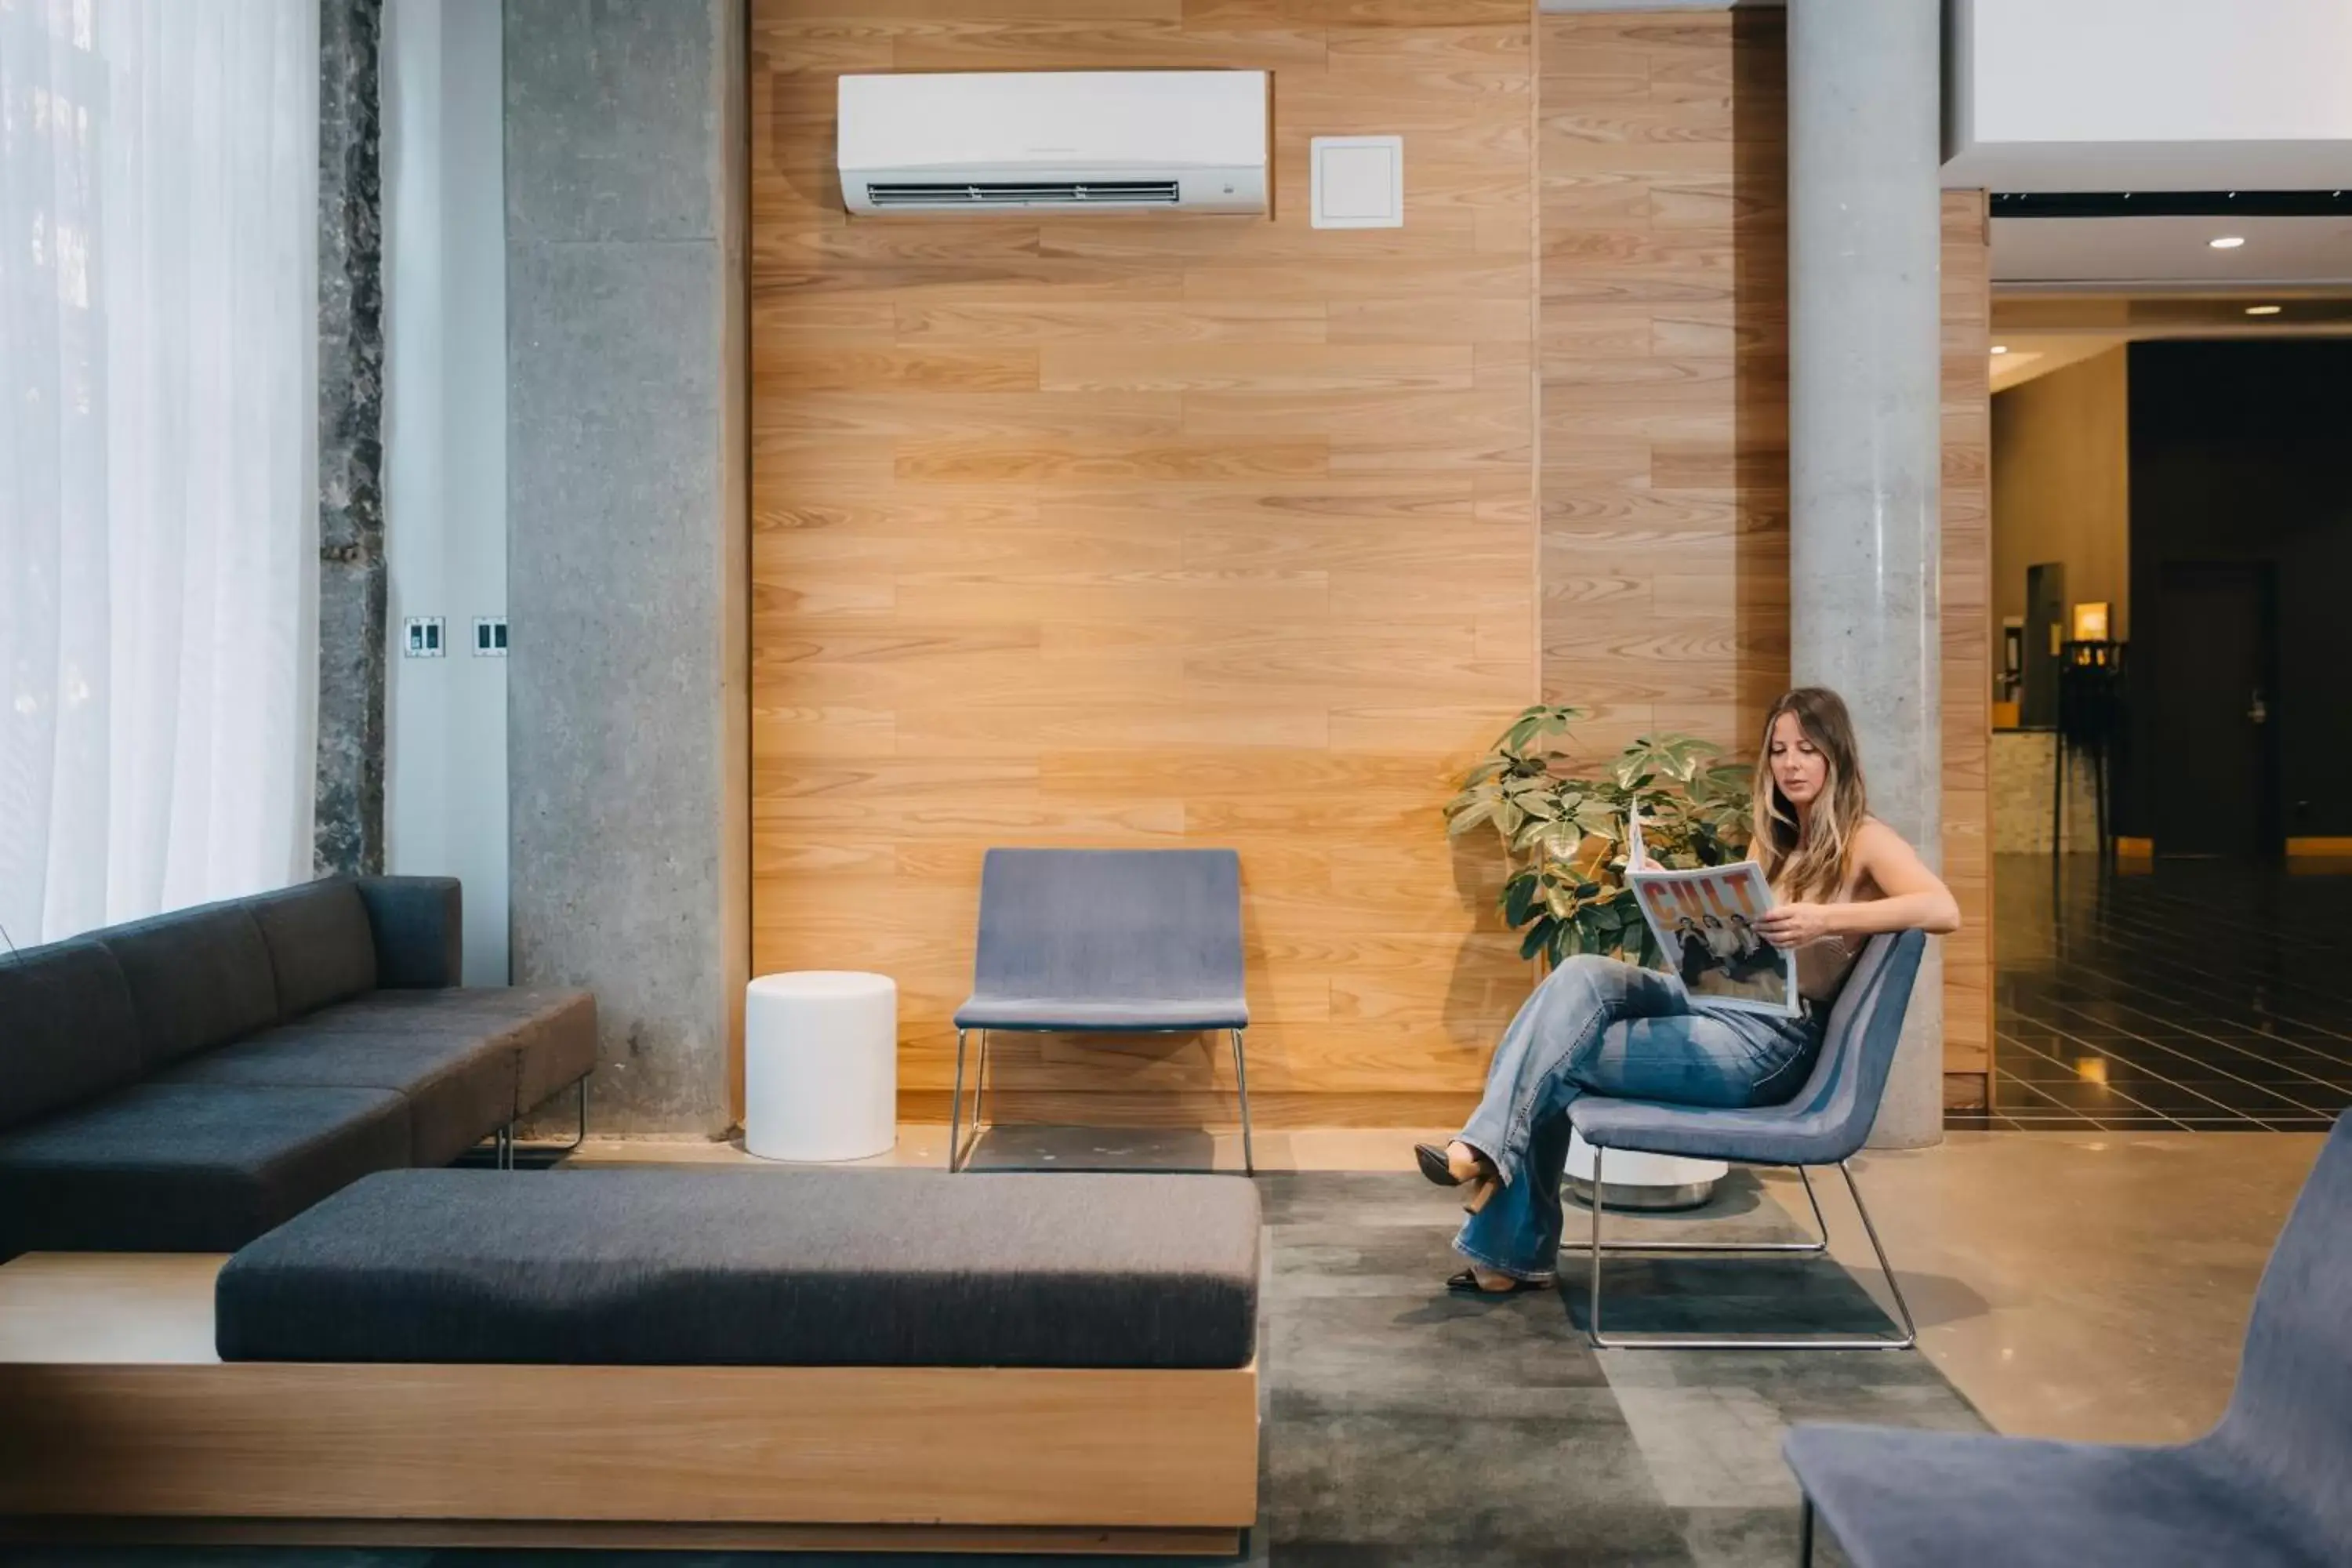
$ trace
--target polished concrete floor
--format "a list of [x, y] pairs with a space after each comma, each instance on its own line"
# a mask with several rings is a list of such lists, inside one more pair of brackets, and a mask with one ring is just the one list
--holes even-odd
[[[1864, 1154], [1855, 1162], [1860, 1182], [1920, 1326], [1921, 1350], [1998, 1431], [2100, 1440], [2172, 1441], [2202, 1432], [2227, 1402], [2252, 1297], [2264, 1260], [2323, 1140], [2315, 1133], [2110, 1132], [2088, 1131], [1957, 1132], [1931, 1150]], [[1262, 1132], [1255, 1150], [1261, 1171], [1410, 1171], [1412, 1142], [1442, 1132], [1402, 1129]], [[594, 1141], [569, 1163], [748, 1160], [736, 1145]], [[1835, 1256], [1868, 1290], [1882, 1289], [1841, 1184], [1821, 1182]], [[1145, 1163], [1143, 1139], [1063, 1133], [1047, 1149], [1075, 1166], [1103, 1156]], [[945, 1128], [909, 1124], [886, 1163], [943, 1164]], [[1766, 1173], [1758, 1189], [1794, 1218], [1804, 1202], [1792, 1177]], [[1425, 1268], [1433, 1302], [1441, 1278], [1457, 1265], [1441, 1231], [1430, 1230]], [[1240, 1168], [1238, 1137], [1202, 1135], [1218, 1168]]]
[[1996, 1041], [1992, 1105], [1985, 1115], [1954, 1117], [1953, 1125], [1979, 1129], [2322, 1131], [2352, 1102], [2352, 881], [2338, 865], [2259, 866], [2222, 861], [2159, 860], [2137, 871], [2103, 872], [2095, 857], [2003, 857], [1995, 864]]

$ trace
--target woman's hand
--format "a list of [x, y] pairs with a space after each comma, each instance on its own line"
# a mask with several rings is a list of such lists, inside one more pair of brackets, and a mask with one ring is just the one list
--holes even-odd
[[1776, 905], [1754, 921], [1755, 930], [1775, 947], [1785, 950], [1804, 947], [1832, 933], [1831, 906], [1814, 901]]

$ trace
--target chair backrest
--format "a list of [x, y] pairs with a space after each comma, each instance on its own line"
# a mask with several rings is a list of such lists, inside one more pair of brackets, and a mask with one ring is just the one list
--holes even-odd
[[1873, 936], [1844, 981], [1826, 1023], [1822, 1048], [1807, 1083], [1786, 1109], [1811, 1124], [1811, 1131], [1822, 1141], [1821, 1159], [1823, 1163], [1845, 1158], [1863, 1147], [1878, 1112], [1927, 942], [1923, 932], [1914, 931]]
[[2296, 1502], [2319, 1533], [2309, 1544], [2316, 1561], [2352, 1562], [2352, 1112], [2338, 1120], [2292, 1211], [2258, 1287], [2233, 1396], [2222, 1421], [2208, 1440], [2235, 1466], [2255, 1472], [2268, 1494]]
[[1233, 849], [1116, 850], [993, 848], [984, 858], [974, 978], [975, 994], [1079, 1001], [1235, 999], [1243, 994], [1243, 954], [1238, 857]]

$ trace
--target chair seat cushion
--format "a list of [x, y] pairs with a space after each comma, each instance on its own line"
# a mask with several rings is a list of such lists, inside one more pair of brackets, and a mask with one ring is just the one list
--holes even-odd
[[1570, 1102], [1570, 1121], [1589, 1144], [1601, 1148], [1779, 1165], [1833, 1163], [1844, 1153], [1836, 1122], [1789, 1108], [1706, 1109], [1586, 1095]]
[[237, 1254], [219, 1276], [216, 1319], [219, 1353], [231, 1360], [612, 1364], [1234, 1367], [1254, 1357], [1260, 1216], [1254, 1185], [1230, 1177], [1076, 1173], [952, 1175], [941, 1171], [606, 1170], [515, 1175], [477, 1171], [399, 1171], [362, 1181]]
[[1979, 1568], [1985, 1563], [2008, 1568], [2151, 1568], [2225, 1563], [2233, 1568], [2317, 1568], [2324, 1560], [2264, 1499], [2233, 1486], [2220, 1467], [2200, 1462], [2200, 1445], [2178, 1448], [2126, 1447], [1960, 1434], [1824, 1426], [1799, 1427], [1784, 1442], [1789, 1461], [1828, 1528], [1857, 1568]]
[[408, 1119], [403, 1097], [392, 1090], [362, 1087], [267, 1087], [224, 1083], [142, 1083], [0, 1136], [0, 1250], [230, 1251], [365, 1173], [404, 1165], [409, 1158]]
[[1145, 999], [1114, 1002], [1077, 1002], [1044, 998], [974, 995], [959, 1009], [953, 1020], [957, 1028], [1045, 1032], [1152, 1032], [1246, 1028], [1249, 1021], [1247, 1007], [1241, 997], [1202, 999]]

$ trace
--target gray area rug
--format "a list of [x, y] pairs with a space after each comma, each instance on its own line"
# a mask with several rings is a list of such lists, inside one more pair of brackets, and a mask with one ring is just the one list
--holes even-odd
[[[1453, 1195], [1409, 1175], [1300, 1173], [1259, 1177], [1268, 1230], [1263, 1369], [1262, 1514], [1245, 1561], [1282, 1568], [1556, 1568], [1591, 1563], [1780, 1568], [1796, 1561], [1798, 1497], [1778, 1449], [1790, 1423], [1823, 1419], [1980, 1430], [1977, 1414], [1918, 1352], [1592, 1352], [1582, 1339], [1583, 1258], [1563, 1255], [1561, 1290], [1496, 1299], [1452, 1298], [1439, 1284], [1459, 1263], [1446, 1244], [1460, 1216]], [[1611, 1328], [1868, 1332], [1891, 1327], [1871, 1300], [1836, 1263], [1811, 1258], [1645, 1260], [1612, 1258], [1604, 1309]], [[8, 1561], [47, 1568], [462, 1568], [529, 1563], [534, 1568], [748, 1568], [766, 1563], [813, 1568], [870, 1563], [917, 1568], [995, 1563], [1083, 1564], [1087, 1559], [667, 1553], [146, 1550], [25, 1552]], [[1706, 1209], [1684, 1217], [1611, 1222], [1611, 1235], [1705, 1225], [1708, 1237], [1790, 1237], [1792, 1227], [1748, 1174], [1736, 1172]], [[1832, 1225], [1855, 1223], [1842, 1205], [1831, 1204]]]

